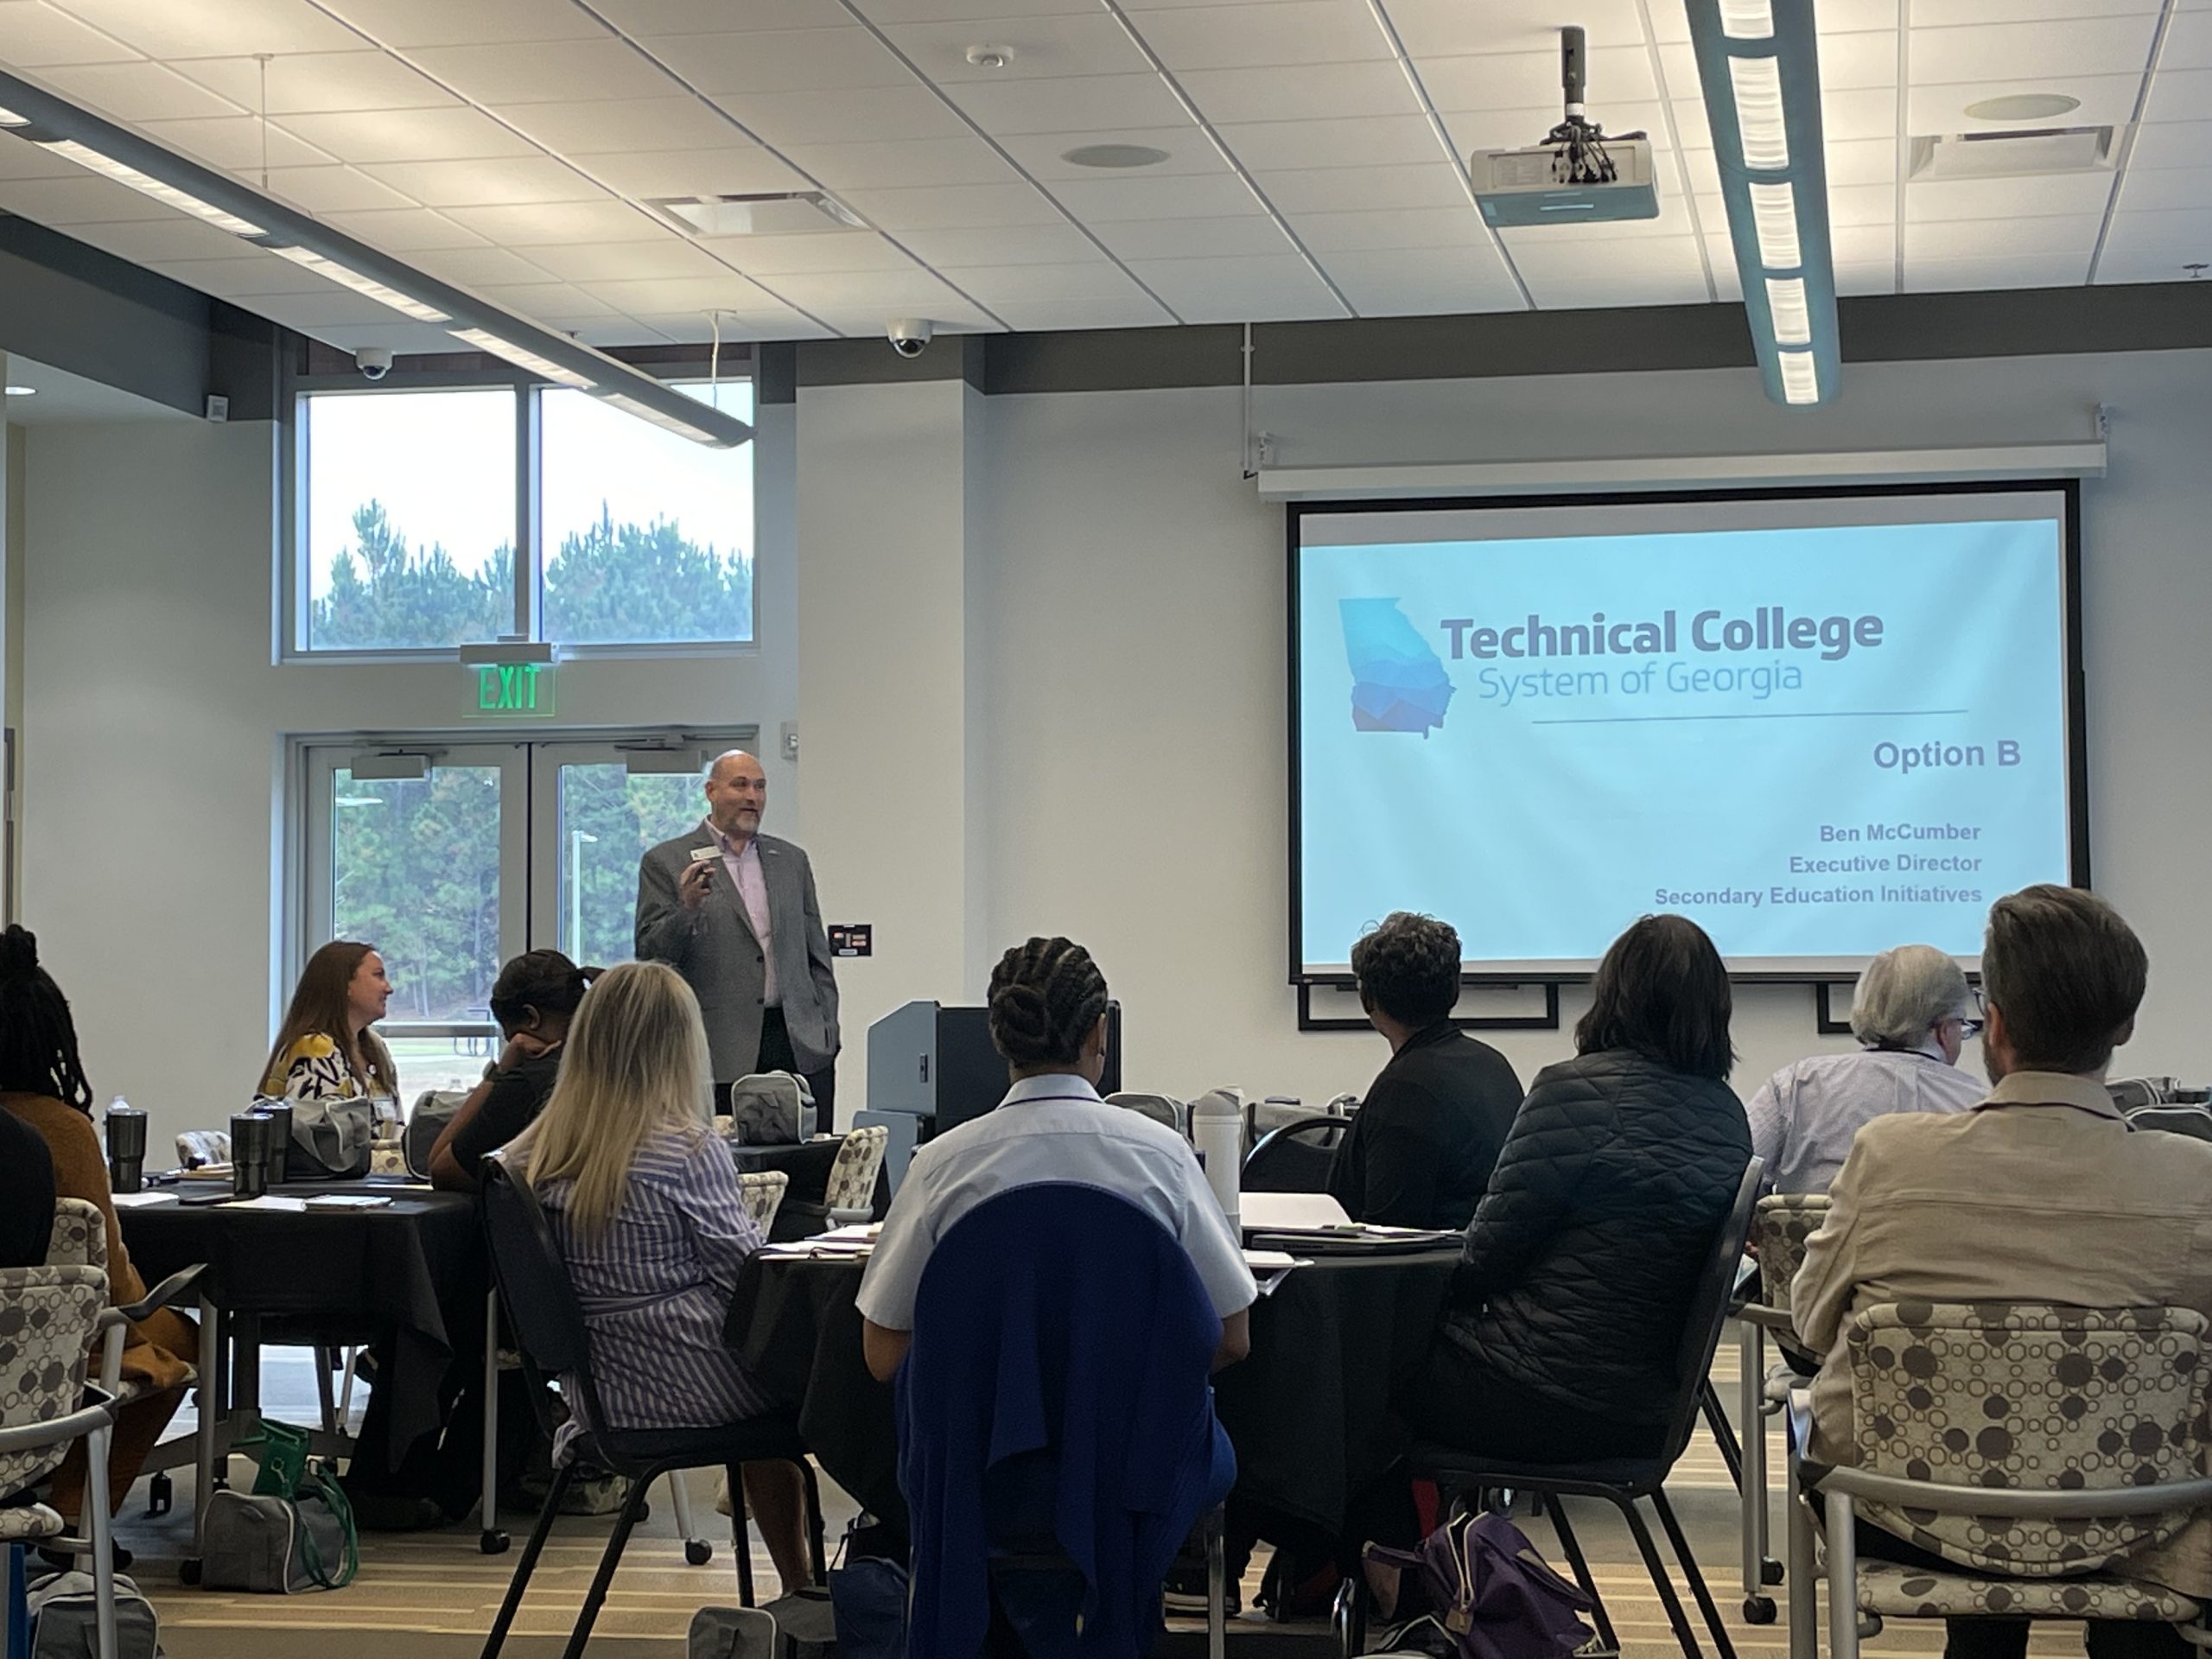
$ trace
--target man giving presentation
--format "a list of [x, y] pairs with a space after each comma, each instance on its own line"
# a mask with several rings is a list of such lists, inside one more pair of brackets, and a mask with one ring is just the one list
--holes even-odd
[[728, 1085], [748, 1073], [778, 1069], [805, 1076], [815, 1095], [817, 1127], [830, 1127], [840, 1036], [833, 966], [809, 859], [798, 845], [759, 833], [768, 793], [765, 770], [753, 754], [734, 749], [716, 759], [704, 780], [707, 816], [698, 829], [651, 848], [641, 858], [636, 915], [636, 956], [675, 966], [696, 994], [709, 1038], [717, 1102], [726, 1099]]

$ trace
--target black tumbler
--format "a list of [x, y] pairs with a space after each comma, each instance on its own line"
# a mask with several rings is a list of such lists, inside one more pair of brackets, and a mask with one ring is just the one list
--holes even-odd
[[231, 1128], [233, 1198], [244, 1199], [257, 1198], [268, 1190], [272, 1144], [272, 1123], [267, 1116], [249, 1113], [232, 1116]]
[[271, 1126], [268, 1180], [270, 1185], [279, 1185], [288, 1179], [290, 1146], [292, 1142], [292, 1107], [288, 1103], [261, 1104], [254, 1109], [256, 1114], [267, 1119]]
[[142, 1191], [143, 1164], [148, 1134], [146, 1114], [119, 1101], [109, 1107], [105, 1118], [106, 1148], [112, 1192], [132, 1195]]

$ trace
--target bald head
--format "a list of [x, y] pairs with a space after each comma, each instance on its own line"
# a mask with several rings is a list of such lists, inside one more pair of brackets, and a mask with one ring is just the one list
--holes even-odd
[[737, 841], [748, 841], [758, 832], [766, 804], [767, 783], [765, 770], [755, 756], [741, 749], [733, 749], [717, 757], [709, 770], [704, 786], [709, 819], [723, 835]]

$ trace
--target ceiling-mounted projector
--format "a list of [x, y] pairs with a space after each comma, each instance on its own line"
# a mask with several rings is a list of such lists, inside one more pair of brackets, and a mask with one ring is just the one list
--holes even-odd
[[1610, 138], [1585, 116], [1586, 47], [1584, 29], [1571, 25], [1561, 30], [1565, 118], [1538, 145], [1522, 149], [1476, 152], [1470, 159], [1470, 173], [1482, 213], [1494, 228], [1562, 223], [1649, 219], [1660, 214], [1650, 143], [1642, 131]]

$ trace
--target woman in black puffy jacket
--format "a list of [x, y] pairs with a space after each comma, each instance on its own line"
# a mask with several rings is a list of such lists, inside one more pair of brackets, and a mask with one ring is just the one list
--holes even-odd
[[1541, 1071], [1517, 1116], [1466, 1236], [1446, 1316], [1427, 1357], [1401, 1393], [1402, 1410], [1423, 1438], [1503, 1459], [1541, 1462], [1649, 1454], [1658, 1450], [1677, 1391], [1676, 1356], [1689, 1303], [1752, 1152], [1745, 1109], [1725, 1080], [1732, 1067], [1729, 977], [1709, 937], [1685, 917], [1645, 916], [1613, 943], [1595, 975], [1592, 1005], [1575, 1030], [1577, 1058]]

